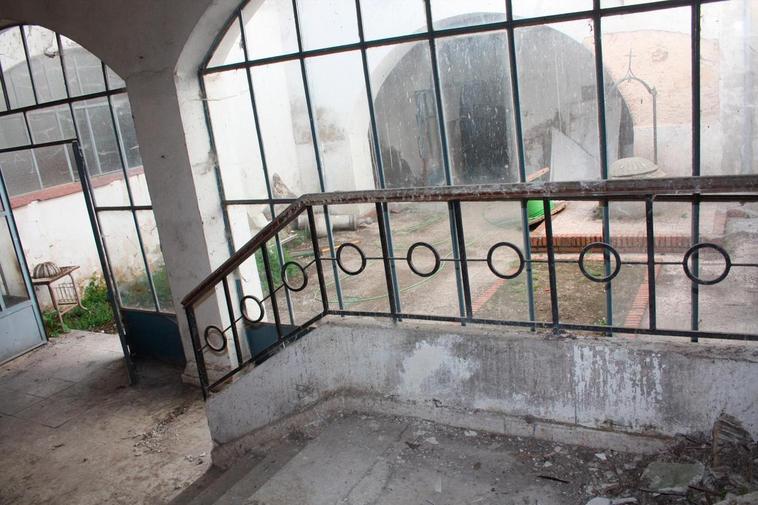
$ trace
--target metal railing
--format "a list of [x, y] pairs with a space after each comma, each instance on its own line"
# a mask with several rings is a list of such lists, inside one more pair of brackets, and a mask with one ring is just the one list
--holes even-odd
[[[660, 202], [680, 202], [694, 204], [758, 201], [758, 175], [526, 183], [397, 189], [311, 194], [302, 196], [280, 213], [183, 299], [202, 387], [205, 394], [222, 385], [248, 365], [262, 362], [292, 341], [307, 333], [317, 321], [329, 315], [383, 317], [395, 320], [427, 320], [466, 324], [502, 325], [550, 330], [554, 332], [576, 331], [684, 336], [696, 341], [700, 338], [758, 340], [758, 334], [699, 330], [697, 322], [699, 286], [719, 283], [727, 277], [733, 267], [758, 268], [758, 263], [733, 261], [726, 249], [716, 242], [700, 242], [695, 224], [684, 254], [673, 259], [656, 255], [656, 245], [654, 208]], [[642, 288], [646, 296], [647, 326], [635, 327], [607, 324], [581, 324], [562, 321], [559, 310], [557, 265], [574, 262], [586, 279], [607, 287], [625, 267], [636, 265], [647, 270]], [[641, 259], [629, 260], [622, 258], [610, 239], [585, 244], [576, 258], [556, 258], [551, 201], [596, 201], [607, 210], [609, 202], [635, 202], [644, 207], [644, 242]], [[544, 212], [544, 255], [531, 255], [512, 242], [498, 241], [490, 246], [486, 258], [467, 255], [461, 204], [469, 202], [517, 202], [524, 208], [529, 201], [541, 201]], [[549, 282], [549, 317], [542, 320], [535, 316], [530, 292], [530, 309], [522, 320], [477, 318], [473, 308], [469, 269], [473, 263], [485, 263], [492, 275], [504, 279], [513, 279], [524, 272], [531, 277], [532, 267], [540, 264], [546, 266]], [[403, 203], [447, 203], [450, 219], [450, 239], [459, 254], [442, 257], [432, 244], [418, 240], [408, 247], [405, 255], [397, 255], [388, 245], [388, 204]], [[392, 271], [394, 264], [405, 261], [413, 274], [424, 278], [438, 272], [444, 262], [453, 262], [463, 301], [460, 315], [441, 315], [403, 312], [399, 305], [397, 278]], [[328, 207], [347, 204], [375, 205], [382, 255], [366, 255], [359, 243], [343, 242], [332, 257], [321, 256], [316, 211], [328, 213]], [[330, 304], [324, 264], [334, 264], [347, 276], [360, 276], [370, 261], [383, 264], [388, 311], [336, 310]], [[678, 266], [684, 270], [691, 293], [692, 324], [690, 328], [660, 328], [656, 311], [656, 268]], [[307, 216], [307, 226], [313, 259], [307, 262], [289, 261], [280, 266], [273, 264], [266, 244], [303, 215]], [[315, 273], [319, 302], [314, 314], [301, 323], [285, 324], [275, 300], [280, 289], [294, 294], [305, 289]], [[254, 295], [241, 283], [238, 269], [251, 258], [258, 260], [256, 265], [262, 267], [267, 294]], [[723, 271], [709, 279], [699, 277], [699, 256], [707, 251], [720, 257]], [[498, 249], [508, 250], [517, 260], [516, 268], [506, 273], [494, 265], [493, 257]], [[255, 348], [241, 333], [261, 328], [269, 330], [271, 337], [264, 347]], [[207, 356], [229, 357], [213, 379], [209, 379]], [[415, 251], [424, 249], [433, 259], [431, 267], [424, 270], [414, 262]], [[604, 269], [602, 275], [587, 268], [585, 262], [593, 252], [602, 258]], [[198, 308], [206, 302], [217, 309], [204, 315], [202, 332], [198, 320]], [[360, 261], [357, 266], [347, 265], [342, 256], [349, 252]], [[258, 308], [254, 317], [250, 312], [250, 303]], [[273, 316], [273, 323], [263, 320]]]

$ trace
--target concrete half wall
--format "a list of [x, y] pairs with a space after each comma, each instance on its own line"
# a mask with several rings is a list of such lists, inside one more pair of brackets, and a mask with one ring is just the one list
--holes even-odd
[[537, 334], [401, 323], [395, 327], [368, 320], [325, 324], [209, 398], [207, 408], [210, 431], [217, 447], [214, 457], [218, 463], [269, 439], [336, 411], [349, 410], [413, 416], [465, 428], [641, 452], [655, 449], [675, 434], [708, 431], [722, 411], [739, 418], [754, 437], [758, 437], [758, 345], [708, 341], [696, 344], [662, 337], [560, 338]]

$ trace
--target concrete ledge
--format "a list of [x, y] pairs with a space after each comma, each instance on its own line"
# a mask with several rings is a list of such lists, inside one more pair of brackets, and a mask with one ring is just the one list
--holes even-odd
[[468, 328], [402, 324], [395, 326], [366, 319], [349, 322], [328, 322], [209, 398], [207, 405], [210, 432], [215, 443], [214, 460], [218, 465], [263, 443], [341, 411], [411, 416], [457, 427], [635, 452], [653, 452], [675, 434], [708, 431], [720, 413], [726, 411], [741, 420], [755, 438], [758, 434], [758, 345], [715, 342], [695, 344], [663, 338], [561, 338], [529, 333], [518, 334]]

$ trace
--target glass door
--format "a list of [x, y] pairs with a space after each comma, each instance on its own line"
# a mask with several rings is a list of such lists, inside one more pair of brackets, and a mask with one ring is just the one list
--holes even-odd
[[31, 295], [32, 291], [30, 276], [23, 255], [13, 217], [9, 210], [9, 204], [4, 182], [0, 181], [0, 364], [44, 343], [46, 339], [35, 297]]

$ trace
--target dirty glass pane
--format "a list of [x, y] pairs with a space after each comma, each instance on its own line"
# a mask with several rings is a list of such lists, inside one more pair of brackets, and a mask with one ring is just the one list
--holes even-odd
[[444, 185], [446, 181], [442, 162], [439, 127], [432, 75], [429, 45], [425, 41], [384, 47], [372, 48], [367, 51], [384, 173], [387, 187], [399, 187]]
[[[393, 236], [394, 262], [397, 273], [402, 313], [429, 314], [441, 316], [460, 316], [455, 267], [452, 261], [452, 243], [450, 231], [449, 211], [446, 204], [413, 203], [390, 204], [391, 229]], [[415, 269], [426, 276], [413, 272], [406, 258], [411, 247], [418, 242], [425, 242], [435, 249], [439, 257], [439, 268], [435, 269], [436, 260], [433, 252], [427, 246], [417, 246], [412, 253], [412, 261]]]
[[43, 187], [47, 188], [64, 184], [72, 183], [77, 180], [73, 156], [69, 147], [60, 145], [35, 149], [34, 154], [42, 183]]
[[65, 37], [61, 36], [61, 50], [66, 71], [66, 77], [68, 81], [69, 91], [72, 96], [76, 96], [104, 91], [105, 87], [102, 64], [98, 58], [77, 43]]
[[142, 165], [141, 157], [129, 101], [126, 93], [112, 96], [111, 101], [114, 116], [118, 130], [118, 136], [119, 146], [127, 166], [133, 205], [150, 205], [151, 201]]
[[244, 59], [244, 53], [242, 45], [242, 40], [240, 28], [239, 18], [235, 17], [232, 21], [207, 64], [207, 68], [229, 64], [242, 62]]
[[106, 65], [106, 74], [108, 83], [108, 87], [112, 90], [125, 87], [126, 85], [125, 81], [109, 67]]
[[213, 129], [214, 138], [225, 198], [229, 200], [247, 198], [267, 198], [266, 183], [262, 166], [246, 73], [244, 69], [211, 74], [204, 76], [209, 114]]
[[[463, 202], [461, 206], [470, 284], [473, 314], [475, 318], [529, 321], [527, 276], [525, 264], [522, 266], [517, 252], [510, 246], [497, 244], [507, 242], [525, 254], [520, 202]], [[508, 279], [496, 275], [485, 260], [492, 249], [492, 267]]]
[[[306, 64], [312, 106], [315, 112], [318, 142], [327, 191], [342, 191], [362, 189], [373, 189], [378, 186], [373, 170], [369, 134], [370, 125], [367, 99], [360, 52], [354, 51], [307, 59]], [[339, 80], [334, 77], [340, 75]]]
[[560, 181], [598, 179], [600, 175], [597, 116], [597, 104], [594, 57], [592, 47], [592, 24], [589, 19], [549, 25], [522, 28], [515, 30], [515, 39], [524, 141], [527, 179], [541, 175], [542, 180]]
[[29, 296], [13, 243], [8, 223], [6, 217], [0, 217], [0, 294], [2, 295], [5, 308], [10, 307], [29, 299]]
[[299, 62], [291, 61], [277, 64], [255, 67], [250, 70], [252, 76], [266, 157], [272, 191], [275, 198], [295, 197], [305, 193], [320, 191], [319, 183], [311, 135], [309, 119], [302, 82], [302, 75]]
[[161, 311], [168, 312], [174, 312], [173, 302], [163, 255], [154, 214], [152, 210], [148, 211], [138, 211], [136, 212], [144, 247], [145, 254], [154, 285]]
[[514, 14], [514, 18], [530, 17], [534, 17], [580, 11], [592, 10], [593, 6], [593, 0], [563, 0], [559, 1], [551, 0], [513, 0], [512, 5]]
[[55, 33], [45, 28], [38, 26], [24, 26], [24, 32], [29, 52], [33, 78], [39, 103], [66, 98], [66, 92], [59, 51], [56, 40]]
[[302, 43], [305, 50], [336, 46], [357, 42], [359, 38], [354, 0], [297, 0]]
[[82, 101], [74, 103], [74, 112], [87, 168], [92, 180], [95, 196], [97, 206], [116, 205], [129, 205], [129, 200], [124, 179], [119, 150], [118, 141], [114, 132], [113, 124], [107, 99], [99, 99]]
[[747, 0], [735, 0], [701, 5], [701, 20], [700, 62], [701, 70], [701, 139], [700, 154], [702, 175], [724, 175], [758, 173], [758, 105], [755, 84], [758, 80], [758, 62], [756, 58], [755, 23], [749, 22], [758, 12], [758, 2]]
[[[606, 17], [603, 21], [603, 63], [605, 72], [607, 133], [609, 144], [609, 177], [670, 177], [691, 175], [691, 126], [691, 64], [690, 8], [678, 8], [645, 13]], [[719, 73], [706, 72], [703, 76], [706, 90], [719, 80]], [[706, 46], [704, 50], [707, 55], [711, 49]]]
[[441, 29], [483, 24], [506, 20], [505, 2], [501, 0], [477, 0], [462, 2], [458, 0], [431, 0], [433, 23], [435, 29]]
[[140, 250], [132, 213], [128, 211], [120, 212], [109, 211], [98, 213], [103, 237], [122, 306], [127, 307], [155, 310], [155, 306], [152, 296], [147, 273], [144, 266], [143, 256]]
[[11, 109], [27, 106], [35, 104], [34, 94], [22, 40], [20, 27], [13, 27], [0, 32], [0, 60]]
[[76, 133], [68, 104], [53, 107], [34, 110], [27, 113], [27, 117], [32, 136], [32, 139], [35, 144], [75, 138]]
[[[755, 308], [758, 304], [758, 267], [749, 265], [758, 264], [758, 205], [754, 203], [702, 203], [700, 213], [700, 241], [719, 245], [730, 259], [732, 266], [725, 278], [715, 284], [699, 286], [700, 328], [705, 331], [722, 331], [742, 333], [755, 333], [757, 320]], [[717, 280], [725, 271], [725, 259], [723, 255], [709, 246], [698, 252], [699, 269], [697, 277], [710, 282]]]
[[[517, 154], [515, 149], [514, 120], [511, 93], [510, 70], [508, 63], [507, 36], [504, 31], [479, 35], [452, 37], [438, 40], [437, 48], [448, 145], [454, 184], [517, 182], [519, 178]], [[481, 58], [482, 54], [492, 55], [486, 59]]]
[[[365, 39], [369, 40], [385, 38], [419, 32], [427, 31], [425, 9], [423, 0], [361, 0], [361, 12]], [[399, 17], [397, 12], [403, 12]]]
[[296, 52], [298, 50], [292, 5], [291, 0], [264, 0], [260, 2], [250, 2], [243, 8], [242, 13], [247, 44], [248, 58], [253, 60]]
[[0, 149], [11, 148], [21, 146], [28, 145], [30, 141], [24, 120], [24, 115], [20, 114], [13, 114], [0, 117]]
[[0, 154], [0, 167], [10, 197], [28, 193], [41, 189], [41, 184], [35, 158], [31, 150], [25, 150]]
[[[328, 207], [335, 244], [338, 247], [344, 244], [353, 244], [345, 246], [340, 256], [340, 261], [346, 270], [353, 272], [360, 270], [363, 262], [356, 247], [360, 249], [367, 258], [365, 265], [359, 273], [352, 275], [338, 267], [337, 271], [339, 276], [345, 310], [352, 310], [389, 313], [389, 306], [384, 264], [381, 259], [382, 249], [375, 207], [372, 203], [361, 205], [335, 205]], [[330, 307], [338, 307], [333, 274], [333, 261], [323, 260], [323, 266], [327, 279]], [[318, 211], [315, 216], [319, 242], [323, 250], [327, 245], [326, 236], [326, 227], [323, 211]]]
[[[647, 259], [645, 203], [640, 201], [618, 201], [608, 203], [610, 235], [610, 243], [619, 254], [622, 264], [618, 275], [611, 282], [613, 313], [613, 325], [631, 328], [649, 328], [648, 301], [648, 276], [647, 267], [644, 263]], [[605, 264], [601, 261], [597, 270], [600, 276], [606, 275]], [[594, 248], [595, 257], [603, 259], [602, 250]], [[595, 214], [597, 220], [601, 220], [601, 208], [596, 206]], [[629, 262], [644, 264], [624, 264]], [[568, 202], [569, 206], [575, 202]]]

